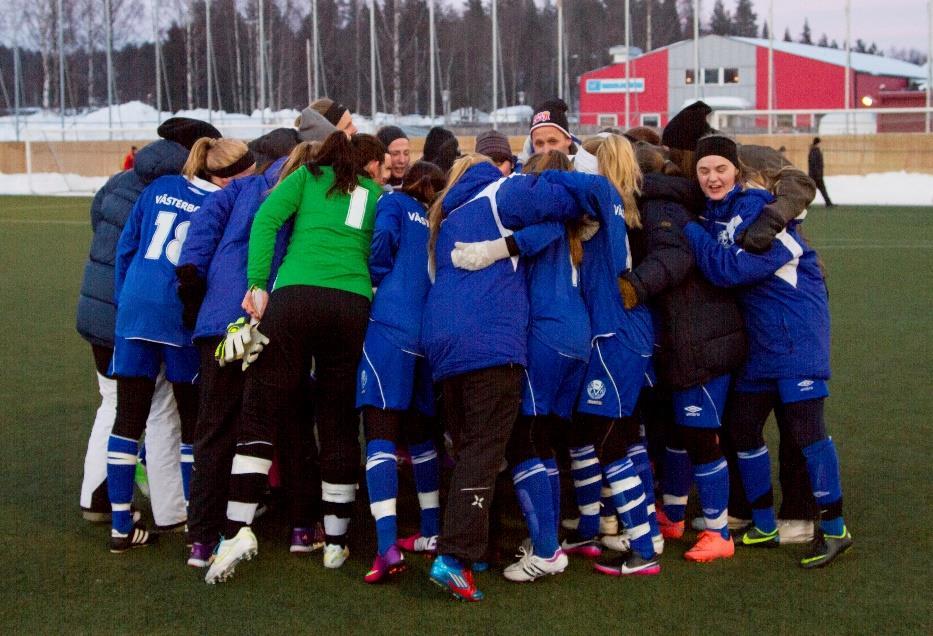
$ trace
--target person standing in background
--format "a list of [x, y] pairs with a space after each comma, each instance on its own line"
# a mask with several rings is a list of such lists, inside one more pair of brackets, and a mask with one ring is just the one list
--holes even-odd
[[827, 207], [833, 207], [824, 182], [824, 164], [822, 152], [819, 146], [821, 139], [815, 136], [810, 147], [808, 157], [808, 173], [815, 183], [824, 200]]
[[131, 146], [130, 150], [124, 158], [123, 163], [122, 170], [129, 170], [133, 168], [135, 163], [135, 158], [137, 150], [137, 146]]

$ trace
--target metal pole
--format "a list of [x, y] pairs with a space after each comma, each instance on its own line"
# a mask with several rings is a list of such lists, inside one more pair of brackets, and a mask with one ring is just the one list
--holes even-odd
[[926, 106], [928, 110], [926, 114], [926, 132], [930, 134], [932, 125], [931, 122], [931, 114], [930, 110], [933, 105], [933, 75], [933, 0], [928, 0], [928, 46], [927, 75]]
[[498, 47], [497, 0], [491, 0], [492, 43], [492, 100], [493, 128], [496, 123], [495, 115], [498, 105]]
[[[768, 92], [767, 107], [769, 111], [774, 110], [774, 33], [773, 0], [769, 1], [769, 16], [768, 20], [769, 28], [768, 72]], [[773, 116], [770, 111], [768, 114], [768, 134], [773, 134]]]
[[65, 128], [65, 82], [64, 51], [63, 47], [64, 43], [64, 27], [63, 4], [62, 0], [57, 0], [58, 24], [58, 38], [59, 60], [59, 86], [60, 108], [60, 116], [62, 140], [64, 140]]
[[848, 111], [851, 107], [851, 85], [851, 22], [851, 0], [846, 0], [845, 7], [846, 36], [845, 41], [846, 62], [844, 86], [845, 95], [844, 98], [844, 107], [846, 110], [846, 133], [850, 133], [849, 126], [850, 116]]
[[264, 0], [258, 0], [258, 32], [259, 64], [259, 83], [260, 87], [259, 102], [259, 107], [261, 115], [261, 123], [265, 124], [266, 94], [266, 62], [265, 58], [266, 50], [265, 35], [264, 12]]
[[314, 100], [313, 93], [312, 66], [311, 43], [311, 39], [306, 39], [306, 61], [307, 83], [307, 95], [309, 104]]
[[429, 65], [430, 109], [429, 113], [432, 120], [436, 117], [436, 106], [435, 97], [436, 89], [435, 84], [436, 80], [435, 75], [435, 61], [436, 39], [434, 9], [434, 0], [428, 0], [429, 22]]
[[319, 85], [319, 72], [320, 68], [319, 55], [319, 40], [318, 23], [317, 0], [312, 0], [312, 22], [313, 50], [312, 56], [313, 64], [313, 93], [314, 99], [320, 98]]
[[557, 0], [558, 30], [558, 97], [563, 100], [564, 94], [564, 83], [563, 79], [564, 75], [563, 62], [564, 64], [563, 43], [563, 5], [562, 0]]
[[161, 123], [161, 55], [158, 5], [158, 0], [152, 0], [153, 21], [155, 50], [155, 67], [156, 99], [157, 123]]
[[20, 118], [19, 114], [20, 108], [20, 91], [21, 81], [20, 76], [21, 72], [19, 50], [19, 28], [14, 34], [13, 53], [14, 75], [14, 105], [15, 137], [18, 142], [20, 138]]
[[371, 94], [371, 116], [375, 127], [376, 109], [376, 37], [375, 14], [375, 4], [374, 0], [369, 0], [370, 22], [370, 54]]
[[631, 128], [630, 109], [630, 96], [632, 87], [630, 58], [631, 56], [631, 27], [630, 0], [625, 0], [624, 11], [625, 9], [625, 38], [626, 56], [625, 63], [626, 85], [624, 108], [625, 108], [625, 120], [624, 129]]
[[693, 28], [694, 50], [694, 97], [698, 100], [700, 96], [700, 78], [699, 47], [699, 0], [694, 0], [693, 5]]
[[112, 140], [112, 127], [113, 79], [112, 50], [112, 27], [111, 0], [105, 0], [106, 36], [106, 66], [107, 88], [108, 122], [108, 136]]
[[206, 57], [207, 79], [207, 99], [208, 121], [212, 122], [212, 111], [213, 99], [212, 95], [213, 87], [213, 77], [211, 60], [212, 58], [212, 39], [210, 10], [211, 6], [211, 0], [205, 0], [205, 17], [206, 39]]

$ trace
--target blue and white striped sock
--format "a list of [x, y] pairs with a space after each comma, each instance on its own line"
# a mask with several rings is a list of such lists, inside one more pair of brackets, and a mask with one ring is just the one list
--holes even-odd
[[729, 539], [728, 519], [729, 479], [727, 462], [723, 457], [712, 462], [698, 465], [694, 467], [694, 477], [697, 484], [698, 494], [707, 530], [718, 531], [724, 539]]
[[366, 479], [370, 502], [370, 509], [375, 520], [377, 537], [377, 547], [379, 554], [384, 554], [395, 543], [397, 536], [396, 502], [398, 490], [398, 469], [395, 442], [383, 439], [375, 439], [367, 442]]
[[632, 460], [634, 467], [642, 482], [646, 499], [646, 506], [648, 514], [648, 518], [652, 536], [657, 536], [661, 534], [658, 525], [656, 516], [654, 484], [654, 477], [646, 447], [644, 440], [642, 443], [633, 445], [627, 449], [627, 456]]
[[190, 485], [192, 472], [194, 461], [194, 456], [193, 445], [181, 443], [180, 448], [180, 467], [182, 479], [183, 491], [186, 507], [190, 499]]
[[132, 531], [133, 525], [131, 506], [132, 502], [135, 471], [139, 446], [138, 441], [111, 434], [108, 440], [107, 455], [107, 487], [112, 510], [112, 527], [116, 532], [125, 535]]
[[642, 482], [636, 471], [630, 458], [627, 457], [609, 464], [604, 471], [606, 479], [610, 486], [613, 504], [620, 518], [627, 521], [627, 528], [630, 538], [632, 549], [644, 558], [651, 558], [654, 554], [651, 530], [648, 518], [646, 499]]
[[672, 449], [668, 447], [665, 451], [665, 456], [663, 476], [663, 488], [664, 512], [668, 519], [674, 522], [684, 521], [685, 516], [685, 510], [688, 499], [689, 490], [692, 482], [692, 468], [688, 453], [683, 449]]
[[754, 525], [761, 531], [765, 533], [773, 533], [776, 529], [776, 520], [773, 508], [773, 493], [771, 483], [771, 470], [769, 452], [766, 445], [756, 449], [737, 452], [739, 469], [747, 498], [751, 506]]
[[569, 449], [571, 461], [571, 472], [574, 483], [575, 496], [580, 514], [578, 529], [579, 535], [584, 538], [592, 538], [596, 536], [599, 530], [600, 496], [602, 481], [602, 471], [593, 444]]

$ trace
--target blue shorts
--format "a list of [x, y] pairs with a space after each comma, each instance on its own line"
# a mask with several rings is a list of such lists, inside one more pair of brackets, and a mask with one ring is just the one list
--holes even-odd
[[675, 423], [680, 426], [695, 428], [719, 428], [730, 387], [731, 375], [725, 374], [712, 379], [705, 383], [681, 390], [672, 391], [672, 396], [675, 413]]
[[145, 377], [155, 381], [164, 362], [165, 368], [165, 376], [168, 381], [174, 383], [194, 383], [198, 376], [200, 363], [198, 349], [194, 346], [176, 346], [140, 339], [116, 337], [113, 356], [108, 375], [127, 377]]
[[522, 415], [533, 416], [555, 415], [564, 419], [570, 419], [579, 395], [587, 365], [585, 361], [562, 354], [544, 343], [539, 339], [530, 335], [528, 341], [528, 365], [526, 369], [521, 408]]
[[750, 393], [779, 393], [781, 403], [785, 404], [814, 399], [824, 398], [829, 396], [828, 384], [826, 380], [802, 378], [794, 379], [775, 379], [753, 380], [741, 379], [737, 381], [734, 388], [735, 392]]
[[617, 418], [631, 415], [634, 411], [641, 390], [645, 383], [651, 356], [640, 354], [623, 345], [617, 336], [595, 338], [588, 367], [585, 375], [584, 384], [578, 400], [578, 412], [610, 418]]
[[380, 409], [406, 411], [413, 406], [424, 415], [431, 416], [435, 415], [434, 393], [430, 367], [425, 357], [400, 348], [388, 339], [374, 322], [370, 322], [365, 338], [357, 376], [356, 407], [372, 406]]

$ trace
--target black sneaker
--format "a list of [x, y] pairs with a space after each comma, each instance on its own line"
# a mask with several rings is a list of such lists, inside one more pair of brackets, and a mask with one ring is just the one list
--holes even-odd
[[578, 555], [590, 559], [598, 558], [602, 553], [602, 548], [596, 537], [586, 538], [581, 537], [576, 529], [566, 537], [561, 544], [561, 548], [565, 553]]
[[821, 529], [817, 529], [813, 541], [807, 554], [800, 562], [801, 568], [810, 569], [824, 567], [851, 548], [853, 544], [853, 538], [845, 526], [841, 535], [836, 536], [825, 534]]
[[660, 565], [657, 555], [653, 555], [649, 558], [644, 558], [635, 552], [628, 552], [614, 558], [598, 561], [593, 564], [596, 571], [611, 576], [648, 575], [655, 575], [660, 573]]
[[129, 533], [124, 535], [112, 529], [110, 540], [110, 552], [117, 554], [125, 552], [133, 548], [149, 546], [157, 542], [157, 535], [152, 534], [140, 525], [135, 525]]

